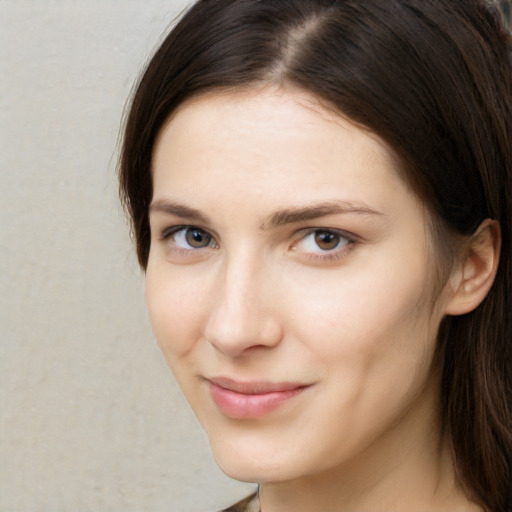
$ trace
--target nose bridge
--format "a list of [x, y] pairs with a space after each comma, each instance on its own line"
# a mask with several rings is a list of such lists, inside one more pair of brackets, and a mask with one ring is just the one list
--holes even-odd
[[251, 347], [260, 346], [272, 346], [279, 342], [282, 334], [278, 317], [273, 313], [275, 304], [272, 304], [271, 281], [271, 273], [264, 263], [262, 258], [250, 250], [240, 249], [237, 253], [226, 259], [218, 278], [218, 292], [213, 299], [211, 311], [205, 330], [205, 338], [219, 350], [235, 357]]

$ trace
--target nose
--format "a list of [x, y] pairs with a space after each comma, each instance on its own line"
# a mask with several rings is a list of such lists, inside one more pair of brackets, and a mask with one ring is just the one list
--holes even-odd
[[283, 329], [277, 313], [276, 292], [275, 284], [269, 274], [262, 268], [252, 264], [242, 257], [239, 261], [227, 264], [219, 276], [217, 290], [205, 328], [204, 333], [205, 338], [219, 351], [231, 357], [240, 357], [250, 349], [259, 348], [272, 348], [279, 344], [283, 335]]

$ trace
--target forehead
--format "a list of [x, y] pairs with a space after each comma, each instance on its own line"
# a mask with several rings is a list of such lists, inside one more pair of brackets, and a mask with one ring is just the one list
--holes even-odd
[[175, 112], [162, 129], [155, 143], [152, 164], [154, 200], [161, 196], [181, 194], [201, 201], [214, 195], [229, 201], [229, 190], [241, 194], [245, 199], [244, 208], [250, 200], [262, 205], [269, 203], [269, 208], [279, 202], [286, 206], [291, 202], [330, 200], [355, 200], [371, 204], [376, 209], [381, 209], [383, 203], [409, 192], [397, 171], [397, 160], [382, 140], [321, 105], [313, 96], [302, 91], [265, 88], [233, 93], [214, 93], [187, 101]]
[[[320, 128], [325, 136], [328, 131], [336, 132], [343, 129], [354, 137], [359, 134], [360, 142], [366, 139], [389, 156], [393, 156], [393, 153], [385, 142], [371, 131], [342, 115], [307, 91], [292, 87], [266, 85], [258, 87], [206, 93], [190, 98], [178, 106], [172, 113], [162, 127], [155, 141], [156, 148], [166, 132], [180, 131], [184, 128], [194, 128], [198, 135], [200, 125], [206, 128], [214, 126], [218, 129], [208, 135], [215, 136], [218, 132], [224, 137], [231, 132], [255, 136], [259, 134], [253, 130], [258, 125], [268, 132], [274, 131], [284, 135], [293, 128], [293, 135], [302, 134], [304, 138], [310, 136], [312, 131]], [[236, 125], [232, 124], [235, 119]]]

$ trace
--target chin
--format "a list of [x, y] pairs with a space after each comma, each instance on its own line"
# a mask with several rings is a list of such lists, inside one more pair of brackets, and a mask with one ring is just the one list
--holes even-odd
[[220, 469], [229, 477], [239, 481], [261, 483], [270, 481], [275, 482], [294, 479], [301, 476], [300, 472], [306, 461], [299, 460], [296, 453], [291, 452], [280, 443], [266, 442], [246, 436], [248, 438], [235, 440], [230, 438], [220, 440], [209, 438], [215, 460]]
[[294, 475], [289, 475], [286, 469], [286, 464], [279, 464], [277, 467], [264, 459], [260, 460], [249, 460], [245, 457], [241, 456], [227, 457], [223, 454], [219, 456], [214, 455], [215, 459], [220, 469], [229, 477], [238, 481], [252, 483], [275, 482], [292, 479]]
[[268, 475], [264, 479], [263, 474], [265, 473], [261, 467], [255, 468], [253, 464], [244, 464], [237, 461], [233, 464], [232, 461], [226, 461], [215, 457], [216, 462], [222, 472], [232, 479], [242, 482], [253, 483], [261, 483], [265, 480], [268, 480]]

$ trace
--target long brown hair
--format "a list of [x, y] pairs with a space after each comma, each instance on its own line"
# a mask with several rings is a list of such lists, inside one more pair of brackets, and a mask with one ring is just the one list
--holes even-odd
[[150, 245], [148, 207], [152, 197], [151, 158], [155, 137], [170, 114], [186, 99], [213, 90], [244, 88], [263, 83], [291, 84], [309, 92], [342, 115], [379, 135], [400, 158], [403, 177], [423, 200], [440, 230], [445, 244], [450, 244], [450, 233], [468, 237], [486, 217], [498, 220], [503, 234], [501, 258], [495, 283], [483, 303], [470, 314], [445, 318], [440, 328], [439, 343], [442, 371], [441, 401], [444, 426], [451, 436], [456, 472], [468, 495], [487, 510], [499, 512], [511, 510], [512, 454], [511, 384], [512, 308], [512, 186], [511, 182], [512, 98], [511, 41], [491, 3], [481, 0], [200, 0], [194, 4], [164, 41], [144, 72], [133, 99], [126, 123], [119, 171], [121, 196], [131, 218], [140, 266], [146, 268]]

